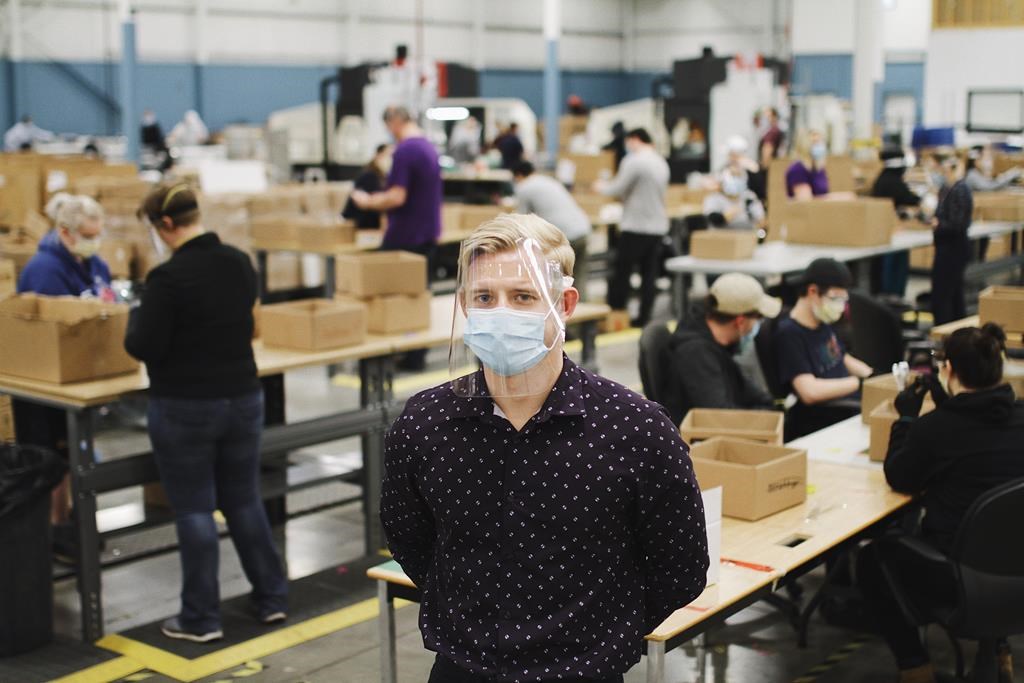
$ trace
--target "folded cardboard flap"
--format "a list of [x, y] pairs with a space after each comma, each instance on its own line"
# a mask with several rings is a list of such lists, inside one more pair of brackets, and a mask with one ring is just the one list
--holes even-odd
[[701, 440], [717, 436], [726, 436], [782, 445], [784, 416], [782, 412], [770, 411], [695, 408], [690, 410], [684, 418], [680, 427], [683, 438], [689, 441]]

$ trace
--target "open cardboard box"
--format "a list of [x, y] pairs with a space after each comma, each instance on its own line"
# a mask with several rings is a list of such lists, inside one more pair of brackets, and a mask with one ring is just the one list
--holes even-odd
[[[872, 410], [867, 420], [870, 431], [870, 435], [868, 455], [870, 460], [876, 462], [883, 462], [886, 457], [892, 425], [899, 419], [899, 415], [895, 409], [892, 399], [886, 399]], [[920, 415], [924, 415], [935, 409], [935, 404], [926, 396]]]
[[979, 318], [981, 324], [992, 322], [1001, 325], [1006, 332], [1019, 333], [1024, 331], [1024, 287], [1002, 286], [990, 286], [981, 292], [979, 296]]
[[365, 340], [367, 311], [365, 305], [359, 302], [324, 299], [312, 299], [260, 306], [260, 334], [265, 347], [279, 347], [297, 350], [312, 351], [336, 348], [358, 344]]
[[398, 294], [417, 295], [427, 290], [427, 266], [425, 257], [413, 253], [399, 251], [344, 254], [336, 256], [336, 292], [346, 293], [358, 298]]
[[[861, 395], [861, 411], [862, 423], [867, 424], [871, 413], [876, 407], [886, 401], [893, 401], [900, 391], [896, 383], [894, 375], [890, 373], [883, 375], [879, 375], [864, 380]], [[908, 379], [908, 384], [914, 381], [915, 376], [913, 372]]]
[[761, 444], [730, 438], [712, 438], [691, 448], [690, 453], [695, 474], [703, 488], [723, 487], [722, 512], [724, 516], [754, 521], [804, 502], [807, 494], [807, 455], [806, 450]]
[[683, 437], [688, 443], [716, 437], [729, 437], [782, 446], [783, 440], [784, 413], [775, 411], [694, 408], [688, 412], [681, 423], [680, 430]]
[[720, 260], [741, 260], [750, 259], [753, 255], [757, 245], [757, 236], [755, 232], [750, 230], [722, 230], [708, 229], [692, 233], [690, 240], [690, 255], [696, 258]]
[[140, 364], [128, 355], [123, 346], [129, 315], [129, 306], [71, 297], [47, 297], [28, 294], [7, 298], [0, 303], [0, 373], [54, 383], [65, 383], [89, 380], [136, 371]]
[[406, 295], [402, 294], [377, 296], [354, 300], [347, 295], [338, 295], [338, 300], [347, 301], [359, 301], [367, 306], [367, 330], [372, 334], [398, 334], [430, 328], [432, 295], [428, 290], [416, 295]]

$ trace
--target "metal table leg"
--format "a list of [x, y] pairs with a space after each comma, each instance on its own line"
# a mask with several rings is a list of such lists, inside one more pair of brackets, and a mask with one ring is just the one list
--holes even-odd
[[[265, 407], [264, 422], [265, 427], [286, 424], [285, 413], [285, 390], [283, 373], [260, 378], [264, 391], [264, 403]], [[268, 518], [281, 554], [286, 557], [286, 534], [284, 529], [287, 519], [287, 495], [283, 495], [265, 500], [264, 505]], [[275, 482], [284, 492], [287, 482], [287, 456], [282, 457], [271, 463], [263, 462], [260, 469], [273, 469]]]
[[682, 320], [685, 316], [686, 312], [689, 308], [689, 292], [692, 282], [692, 278], [691, 274], [682, 272], [673, 273], [672, 284], [672, 310], [677, 320]]
[[581, 356], [581, 363], [583, 367], [593, 372], [597, 373], [597, 367], [596, 340], [598, 332], [598, 325], [597, 321], [587, 321], [580, 324], [580, 331], [582, 347]]
[[324, 296], [329, 299], [333, 299], [336, 291], [336, 259], [334, 254], [326, 255], [324, 261], [325, 266], [324, 283]]
[[255, 252], [257, 263], [257, 269], [259, 289], [259, 301], [265, 302], [268, 289], [268, 254], [266, 250], [258, 248]]
[[378, 622], [380, 641], [380, 659], [381, 683], [397, 683], [397, 666], [394, 603], [389, 594], [387, 582], [382, 580], [378, 580], [378, 590], [379, 612]]
[[665, 679], [665, 658], [666, 650], [664, 641], [648, 641], [647, 648], [647, 660], [646, 664], [647, 670], [647, 683], [664, 683]]
[[93, 423], [93, 410], [89, 408], [78, 410], [68, 408], [67, 417], [71, 484], [75, 509], [78, 538], [77, 579], [81, 605], [82, 639], [86, 642], [94, 642], [103, 636], [104, 628], [102, 605], [99, 535], [96, 522], [97, 504], [95, 491], [84, 488], [82, 478], [95, 468]]
[[[385, 536], [380, 521], [380, 501], [384, 467], [384, 436], [387, 426], [381, 424], [381, 427], [365, 433], [362, 438], [363, 472], [363, 488], [364, 534], [366, 554], [374, 554], [386, 546]], [[360, 376], [360, 401], [363, 408], [382, 408], [393, 401], [394, 359], [390, 355], [360, 360], [359, 366]]]

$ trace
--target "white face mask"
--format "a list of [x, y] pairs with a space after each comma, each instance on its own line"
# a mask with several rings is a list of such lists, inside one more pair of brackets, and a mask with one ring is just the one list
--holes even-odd
[[813, 308], [813, 312], [816, 318], [821, 322], [825, 324], [833, 324], [839, 321], [845, 312], [846, 302], [840, 299], [835, 299], [827, 297], [822, 297], [819, 304], [816, 304]]
[[87, 259], [96, 255], [99, 251], [101, 244], [101, 237], [87, 238], [77, 236], [74, 244], [70, 250], [77, 256], [83, 259]]

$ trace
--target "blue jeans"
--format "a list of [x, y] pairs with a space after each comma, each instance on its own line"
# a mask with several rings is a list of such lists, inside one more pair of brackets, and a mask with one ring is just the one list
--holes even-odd
[[251, 598], [260, 616], [286, 610], [287, 582], [280, 556], [275, 548], [268, 519], [260, 495], [259, 474], [260, 468], [259, 449], [264, 413], [263, 395], [260, 391], [234, 398], [204, 399], [150, 398], [148, 428], [162, 483], [174, 512], [180, 551], [182, 582], [180, 622], [183, 628], [195, 632], [207, 632], [221, 628], [219, 604], [219, 537], [212, 513], [218, 508], [223, 514], [246, 576], [253, 588]]

